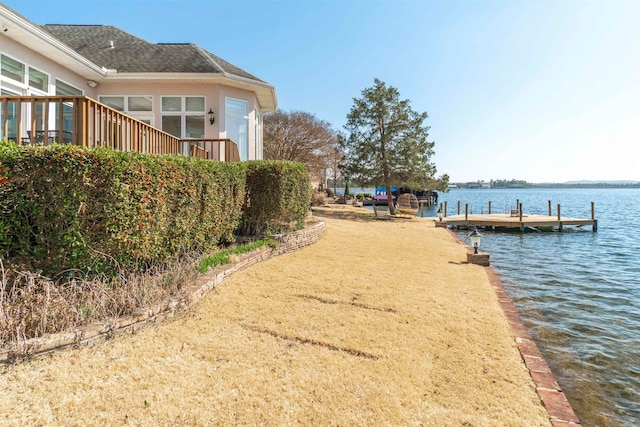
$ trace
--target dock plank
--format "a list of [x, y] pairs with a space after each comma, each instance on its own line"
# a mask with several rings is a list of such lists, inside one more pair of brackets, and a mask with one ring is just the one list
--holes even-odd
[[444, 220], [450, 226], [465, 226], [472, 225], [494, 227], [521, 228], [524, 227], [550, 227], [594, 225], [596, 220], [592, 219], [565, 217], [550, 216], [534, 214], [523, 214], [522, 218], [508, 214], [472, 214], [466, 215], [462, 214], [458, 215], [447, 216]]

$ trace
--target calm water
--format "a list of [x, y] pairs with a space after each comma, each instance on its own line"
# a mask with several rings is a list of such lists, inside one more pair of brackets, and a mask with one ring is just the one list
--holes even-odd
[[[441, 195], [439, 202], [448, 201], [448, 214], [457, 214], [457, 200], [468, 204], [472, 213], [487, 212], [488, 201], [492, 202], [492, 212], [504, 212], [520, 200], [526, 213], [548, 214], [548, 200], [552, 201], [554, 216], [559, 202], [562, 216], [590, 218], [590, 202], [594, 201], [599, 232], [593, 233], [589, 227], [567, 229], [563, 232], [521, 233], [506, 233], [484, 232], [480, 249], [490, 253], [492, 264], [517, 307], [525, 324], [529, 329], [579, 418], [584, 426], [640, 426], [640, 189], [555, 189], [467, 190], [457, 189]], [[462, 239], [468, 242], [467, 232], [460, 232]], [[436, 216], [436, 208], [429, 211], [429, 216]]]

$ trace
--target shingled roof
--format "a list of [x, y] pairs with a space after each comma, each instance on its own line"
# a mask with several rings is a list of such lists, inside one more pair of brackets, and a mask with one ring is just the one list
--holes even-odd
[[41, 28], [83, 56], [97, 65], [123, 73], [207, 73], [239, 76], [259, 82], [265, 83], [251, 74], [194, 44], [186, 43], [166, 43], [154, 44], [130, 34], [114, 26], [96, 25], [56, 25], [49, 24], [40, 26]]

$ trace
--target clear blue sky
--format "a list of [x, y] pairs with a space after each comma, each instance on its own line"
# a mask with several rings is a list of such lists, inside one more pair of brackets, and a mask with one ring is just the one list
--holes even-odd
[[281, 109], [308, 111], [341, 130], [353, 100], [376, 77], [399, 89], [402, 98], [410, 99], [413, 109], [429, 113], [430, 138], [435, 141], [437, 173], [448, 173], [453, 182], [498, 179], [524, 179], [531, 182], [579, 180], [640, 180], [640, 1], [556, 1], [534, 0], [511, 1], [325, 0], [91, 0], [3, 0], [7, 5], [36, 23], [95, 24], [114, 25], [151, 42], [193, 42], [276, 86]]

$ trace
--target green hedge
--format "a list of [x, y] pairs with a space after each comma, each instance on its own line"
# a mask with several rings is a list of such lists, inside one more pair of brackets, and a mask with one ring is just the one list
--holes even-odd
[[240, 163], [213, 162], [176, 156], [157, 156], [118, 152], [106, 149], [87, 150], [72, 146], [53, 145], [49, 147], [31, 148], [18, 147], [15, 143], [0, 142], [0, 257], [7, 263], [51, 276], [59, 275], [68, 270], [76, 270], [92, 274], [113, 274], [119, 271], [142, 271], [197, 250], [210, 250], [222, 241], [233, 239], [233, 232], [239, 225], [245, 193], [245, 165]]
[[303, 164], [294, 162], [282, 161], [250, 161], [244, 163], [247, 169], [246, 178], [247, 193], [239, 233], [246, 235], [260, 235], [285, 232], [303, 228], [306, 215], [309, 209], [312, 192], [309, 174]]

